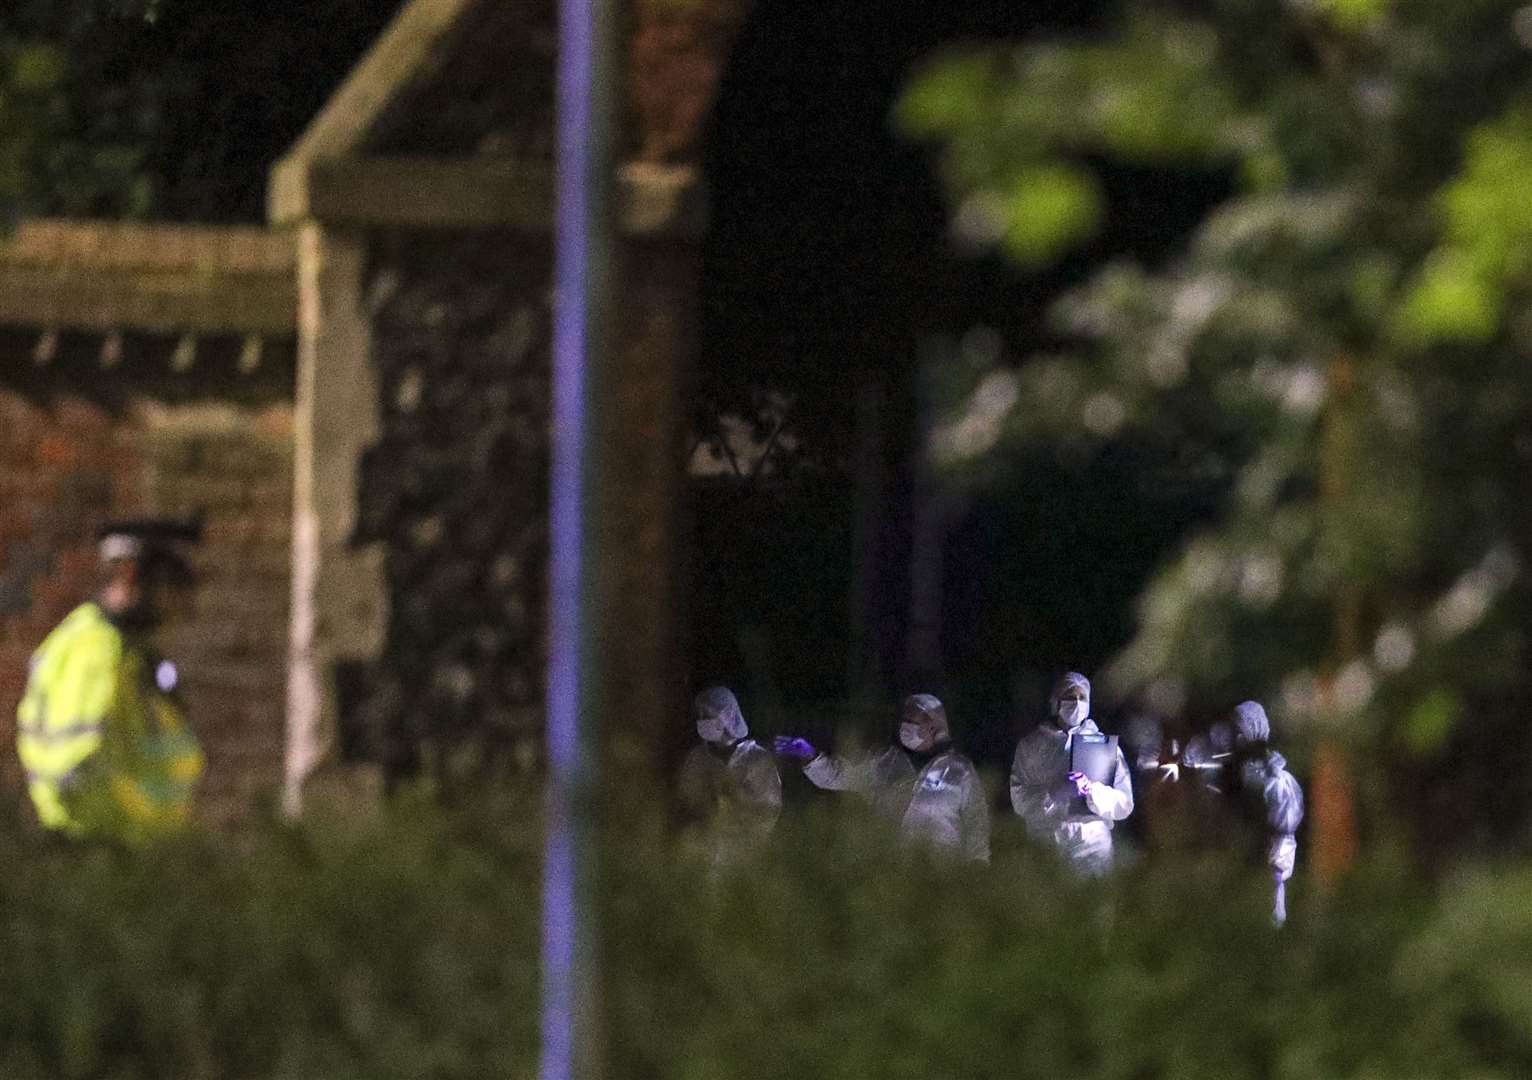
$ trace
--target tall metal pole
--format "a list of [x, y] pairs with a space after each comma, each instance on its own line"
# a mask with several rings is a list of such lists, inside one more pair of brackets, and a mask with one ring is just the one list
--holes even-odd
[[603, 713], [602, 689], [607, 670], [599, 635], [602, 520], [603, 416], [609, 412], [610, 388], [603, 389], [603, 371], [610, 371], [610, 312], [614, 251], [611, 220], [614, 167], [612, 147], [616, 53], [615, 0], [560, 0], [557, 94], [557, 185], [552, 383], [552, 433], [547, 730], [550, 776], [543, 891], [541, 1080], [595, 1080], [602, 1072], [602, 1030], [598, 984], [596, 787], [599, 755], [597, 724]]

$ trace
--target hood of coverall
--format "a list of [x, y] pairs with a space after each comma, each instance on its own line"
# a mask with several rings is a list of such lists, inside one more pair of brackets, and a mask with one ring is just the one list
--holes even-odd
[[[1060, 729], [1069, 730], [1084, 722], [1090, 715], [1090, 703], [1091, 689], [1089, 680], [1083, 675], [1077, 672], [1068, 672], [1057, 681], [1049, 699], [1049, 718]], [[1060, 704], [1069, 690], [1075, 690], [1079, 692], [1081, 699], [1072, 716], [1060, 716]]]
[[944, 705], [931, 694], [915, 694], [906, 698], [902, 704], [899, 740], [905, 749], [918, 754], [927, 752], [951, 740]]
[[1252, 700], [1243, 702], [1234, 709], [1235, 744], [1239, 749], [1247, 749], [1262, 746], [1270, 741], [1270, 723], [1264, 708], [1258, 703]]
[[748, 729], [735, 695], [727, 687], [715, 686], [702, 691], [694, 699], [693, 712], [699, 736], [707, 743], [717, 746], [727, 746], [738, 742], [748, 734]]

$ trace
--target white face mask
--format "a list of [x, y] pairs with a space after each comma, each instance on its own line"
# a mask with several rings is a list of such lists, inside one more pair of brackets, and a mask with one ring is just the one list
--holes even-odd
[[899, 740], [906, 749], [918, 752], [927, 748], [927, 741], [924, 729], [920, 723], [904, 722], [900, 724], [899, 735]]
[[697, 718], [697, 731], [703, 741], [715, 744], [723, 742], [726, 737], [722, 718], [715, 714], [703, 714]]
[[1076, 727], [1088, 717], [1088, 706], [1086, 701], [1077, 699], [1065, 699], [1060, 701], [1056, 707], [1056, 715], [1060, 726], [1066, 729]]

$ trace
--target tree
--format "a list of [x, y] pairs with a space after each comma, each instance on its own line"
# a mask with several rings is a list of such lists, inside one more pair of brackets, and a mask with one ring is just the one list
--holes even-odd
[[397, 7], [399, 0], [282, 0], [246, 5], [211, 5], [195, 0], [18, 0], [0, 14], [0, 210], [12, 217], [22, 214], [219, 221], [262, 220], [267, 169], [301, 132]]
[[968, 50], [939, 58], [917, 76], [900, 106], [904, 128], [937, 143], [959, 233], [1034, 265], [1048, 264], [1087, 239], [1102, 215], [1101, 162], [1203, 166], [1236, 176], [1233, 194], [1210, 210], [1169, 265], [1114, 262], [1054, 306], [1060, 349], [1011, 369], [973, 374], [931, 450], [960, 476], [993, 469], [1040, 440], [1077, 452], [1133, 441], [1172, 447], [1193, 471], [1224, 478], [1226, 494], [1213, 525], [1191, 537], [1142, 595], [1138, 632], [1108, 673], [1112, 686], [1169, 713], [1224, 708], [1243, 697], [1268, 695], [1313, 748], [1316, 859], [1330, 878], [1346, 864], [1355, 845], [1348, 749], [1364, 741], [1406, 758], [1438, 751], [1461, 718], [1484, 714], [1527, 681], [1524, 566], [1532, 552], [1524, 474], [1532, 452], [1532, 328], [1526, 320], [1532, 217], [1524, 194], [1532, 182], [1532, 24], [1513, 0], [1466, 0], [1448, 5], [1402, 0], [1212, 0], [1196, 5], [1126, 0], [1103, 39]]
[[109, 23], [131, 37], [152, 13], [148, 7], [127, 8], [80, 1], [70, 4], [22, 3], [0, 18], [0, 203], [9, 217], [43, 208], [76, 215], [113, 210], [117, 216], [142, 216], [151, 198], [143, 171], [144, 141], [140, 75], [115, 84], [112, 95], [84, 91], [101, 58], [100, 29]]

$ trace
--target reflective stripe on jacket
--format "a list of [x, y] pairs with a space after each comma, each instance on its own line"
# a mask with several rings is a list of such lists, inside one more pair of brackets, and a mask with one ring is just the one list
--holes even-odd
[[157, 686], [151, 654], [111, 623], [94, 603], [86, 603], [71, 613], [45, 640], [33, 657], [27, 689], [18, 711], [17, 749], [40, 820], [47, 827], [84, 835], [101, 835], [135, 843], [186, 821], [193, 789], [203, 770], [203, 755], [176, 697]]

